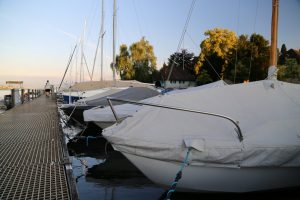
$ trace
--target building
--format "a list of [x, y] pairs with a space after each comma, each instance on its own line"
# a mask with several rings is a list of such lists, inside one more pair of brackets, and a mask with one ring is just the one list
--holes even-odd
[[160, 71], [154, 78], [154, 82], [155, 86], [159, 87], [168, 88], [175, 88], [182, 89], [195, 86], [196, 85], [195, 78], [189, 71], [189, 70], [174, 66], [170, 77], [168, 81], [167, 80], [170, 71], [170, 67], [164, 64]]

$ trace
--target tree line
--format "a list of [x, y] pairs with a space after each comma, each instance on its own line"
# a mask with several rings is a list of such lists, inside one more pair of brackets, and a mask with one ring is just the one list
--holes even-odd
[[[168, 58], [168, 63], [164, 65], [184, 68], [188, 73], [193, 75], [198, 85], [204, 84], [222, 79], [235, 83], [240, 83], [246, 81], [253, 81], [262, 80], [267, 77], [267, 70], [269, 66], [270, 52], [270, 46], [268, 41], [261, 35], [255, 33], [250, 36], [244, 34], [237, 36], [234, 32], [227, 29], [215, 28], [205, 32], [206, 39], [200, 43], [201, 53], [197, 56], [185, 49], [174, 53]], [[159, 72], [156, 65], [156, 59], [153, 46], [143, 37], [140, 41], [133, 43], [129, 48], [124, 44], [120, 45], [120, 50], [116, 60], [117, 71], [120, 75], [121, 79], [126, 80], [134, 79], [143, 82], [153, 82], [153, 79]], [[285, 81], [296, 80], [300, 80], [300, 62], [288, 52], [284, 44], [279, 52], [278, 50], [278, 67], [279, 69], [278, 78]], [[295, 52], [300, 58], [300, 50]]]

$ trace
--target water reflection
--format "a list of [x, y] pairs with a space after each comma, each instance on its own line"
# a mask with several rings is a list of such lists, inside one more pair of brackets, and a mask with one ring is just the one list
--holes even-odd
[[75, 177], [76, 177], [79, 196], [80, 200], [90, 199], [88, 200], [97, 199], [106, 199], [104, 200], [123, 199], [127, 200], [136, 199], [147, 199], [151, 200], [160, 198], [164, 191], [163, 189], [155, 185], [150, 181], [133, 165], [120, 153], [112, 150], [111, 146], [107, 145], [104, 149], [106, 142], [100, 138], [95, 140], [91, 140], [87, 147], [85, 141], [80, 139], [75, 142], [72, 139], [68, 144], [69, 152], [73, 159], [73, 168]]

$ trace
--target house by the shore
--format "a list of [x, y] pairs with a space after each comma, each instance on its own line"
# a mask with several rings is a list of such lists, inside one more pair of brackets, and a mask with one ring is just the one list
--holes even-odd
[[184, 89], [185, 88], [192, 87], [196, 86], [195, 77], [186, 69], [181, 68], [183, 67], [173, 67], [172, 73], [171, 74], [169, 80], [167, 80], [170, 71], [170, 67], [164, 64], [160, 71], [159, 72], [154, 78], [154, 82], [155, 86], [159, 87], [170, 88]]

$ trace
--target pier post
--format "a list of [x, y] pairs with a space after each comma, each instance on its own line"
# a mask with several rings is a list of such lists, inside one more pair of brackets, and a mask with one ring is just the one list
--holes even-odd
[[33, 99], [33, 90], [29, 90], [30, 92], [30, 99], [34, 100]]
[[15, 89], [11, 89], [11, 104], [13, 108], [15, 105]]
[[27, 92], [27, 101], [30, 101], [30, 89], [28, 89]]
[[24, 96], [24, 89], [21, 89], [21, 103], [22, 105], [25, 101]]

